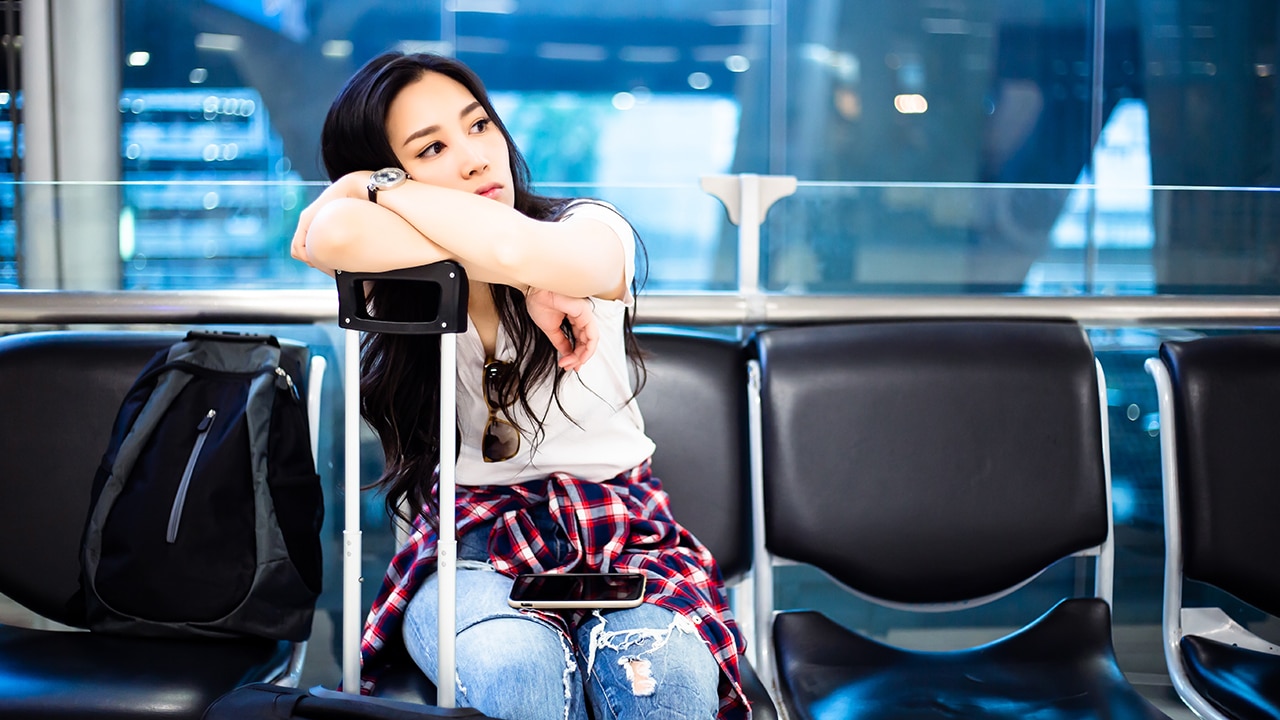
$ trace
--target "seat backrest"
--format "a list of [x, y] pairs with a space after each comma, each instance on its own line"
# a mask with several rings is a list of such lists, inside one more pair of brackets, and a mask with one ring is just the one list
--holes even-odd
[[1059, 559], [1104, 543], [1110, 527], [1097, 365], [1083, 329], [1071, 321], [944, 321], [877, 322], [771, 329], [757, 334], [761, 379], [765, 544], [771, 555], [816, 565], [854, 591], [890, 603], [954, 603], [997, 595], [1029, 579]]
[[675, 517], [714, 553], [726, 582], [732, 585], [751, 569], [750, 493], [746, 424], [746, 361], [742, 341], [703, 332], [645, 327], [636, 329], [639, 341], [646, 354], [647, 382], [637, 399], [646, 423], [646, 431], [657, 445], [652, 469], [670, 496]]
[[1280, 386], [1280, 336], [1259, 334], [1221, 336], [1163, 343], [1159, 354], [1169, 371], [1173, 398], [1178, 502], [1180, 510], [1183, 576], [1211, 584], [1273, 615], [1280, 615], [1280, 573], [1275, 560], [1280, 551], [1280, 524], [1275, 517], [1280, 504]]

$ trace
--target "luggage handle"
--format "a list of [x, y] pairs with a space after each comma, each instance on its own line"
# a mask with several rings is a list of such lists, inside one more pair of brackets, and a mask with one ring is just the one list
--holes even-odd
[[[441, 261], [416, 267], [380, 272], [361, 272], [335, 271], [339, 300], [339, 324], [346, 329], [371, 332], [405, 334], [440, 334], [464, 332], [467, 325], [468, 286], [465, 270], [455, 261]], [[403, 285], [418, 284], [427, 306], [422, 309], [421, 317], [413, 319], [380, 318], [371, 316], [364, 285], [369, 281], [392, 281]]]
[[[339, 298], [339, 324], [346, 329], [344, 380], [345, 450], [342, 645], [343, 692], [360, 693], [361, 584], [360, 477], [360, 430], [359, 331], [440, 335], [440, 437], [451, 438], [456, 435], [456, 334], [467, 330], [468, 285], [465, 270], [455, 261], [442, 262], [379, 273], [335, 271]], [[440, 509], [437, 566], [439, 597], [438, 628], [438, 677], [449, 679], [437, 684], [437, 707], [455, 708], [455, 675], [456, 580], [455, 445], [444, 441], [440, 445], [439, 502]], [[435, 302], [435, 313], [428, 307], [423, 315], [432, 319], [403, 321], [370, 317], [365, 294], [365, 281], [424, 282], [428, 298]]]
[[207, 340], [227, 342], [258, 343], [265, 343], [276, 347], [280, 346], [278, 338], [269, 334], [259, 334], [225, 330], [202, 330], [194, 329], [187, 332], [184, 338], [185, 341], [202, 340]]

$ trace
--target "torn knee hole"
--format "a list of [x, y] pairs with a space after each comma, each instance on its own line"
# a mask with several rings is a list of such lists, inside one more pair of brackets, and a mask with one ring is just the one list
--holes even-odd
[[652, 675], [652, 666], [650, 660], [633, 656], [620, 658], [617, 663], [624, 669], [627, 679], [630, 683], [633, 695], [638, 696], [645, 696], [652, 695], [656, 689], [656, 681]]

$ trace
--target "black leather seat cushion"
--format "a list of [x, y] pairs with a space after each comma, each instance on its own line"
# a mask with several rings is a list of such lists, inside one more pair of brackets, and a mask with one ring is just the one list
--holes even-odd
[[1204, 637], [1184, 636], [1179, 643], [1189, 679], [1197, 691], [1228, 716], [1242, 720], [1273, 720], [1280, 716], [1280, 707], [1275, 700], [1280, 697], [1280, 656], [1226, 644]]
[[283, 666], [289, 659], [290, 643], [256, 639], [193, 642], [113, 636], [86, 632], [61, 632], [0, 626], [0, 718], [200, 718], [206, 707], [230, 688], [271, 675], [267, 670]]
[[883, 644], [845, 629], [816, 611], [780, 612], [773, 626], [778, 665], [785, 682], [780, 690], [794, 720], [893, 718], [899, 720], [970, 718], [1009, 720], [1059, 720], [1097, 718], [1120, 720], [1167, 718], [1127, 684], [1116, 663], [1110, 639], [1110, 611], [1106, 603], [1093, 597], [1063, 600], [1043, 616], [1013, 635], [977, 648], [945, 652], [910, 651]]
[[373, 693], [378, 697], [421, 704], [434, 705], [436, 701], [437, 689], [433, 684], [405, 652], [399, 652], [393, 661], [377, 674], [378, 680]]

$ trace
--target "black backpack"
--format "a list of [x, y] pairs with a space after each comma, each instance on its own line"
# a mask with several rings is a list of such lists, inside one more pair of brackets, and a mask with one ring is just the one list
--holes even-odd
[[81, 548], [81, 584], [87, 626], [92, 630], [150, 636], [253, 636], [301, 642], [309, 636], [322, 573], [320, 533], [324, 499], [312, 454], [305, 399], [298, 386], [305, 370], [305, 349], [282, 345], [271, 335], [194, 332], [153, 357], [125, 396], [95, 480]]

